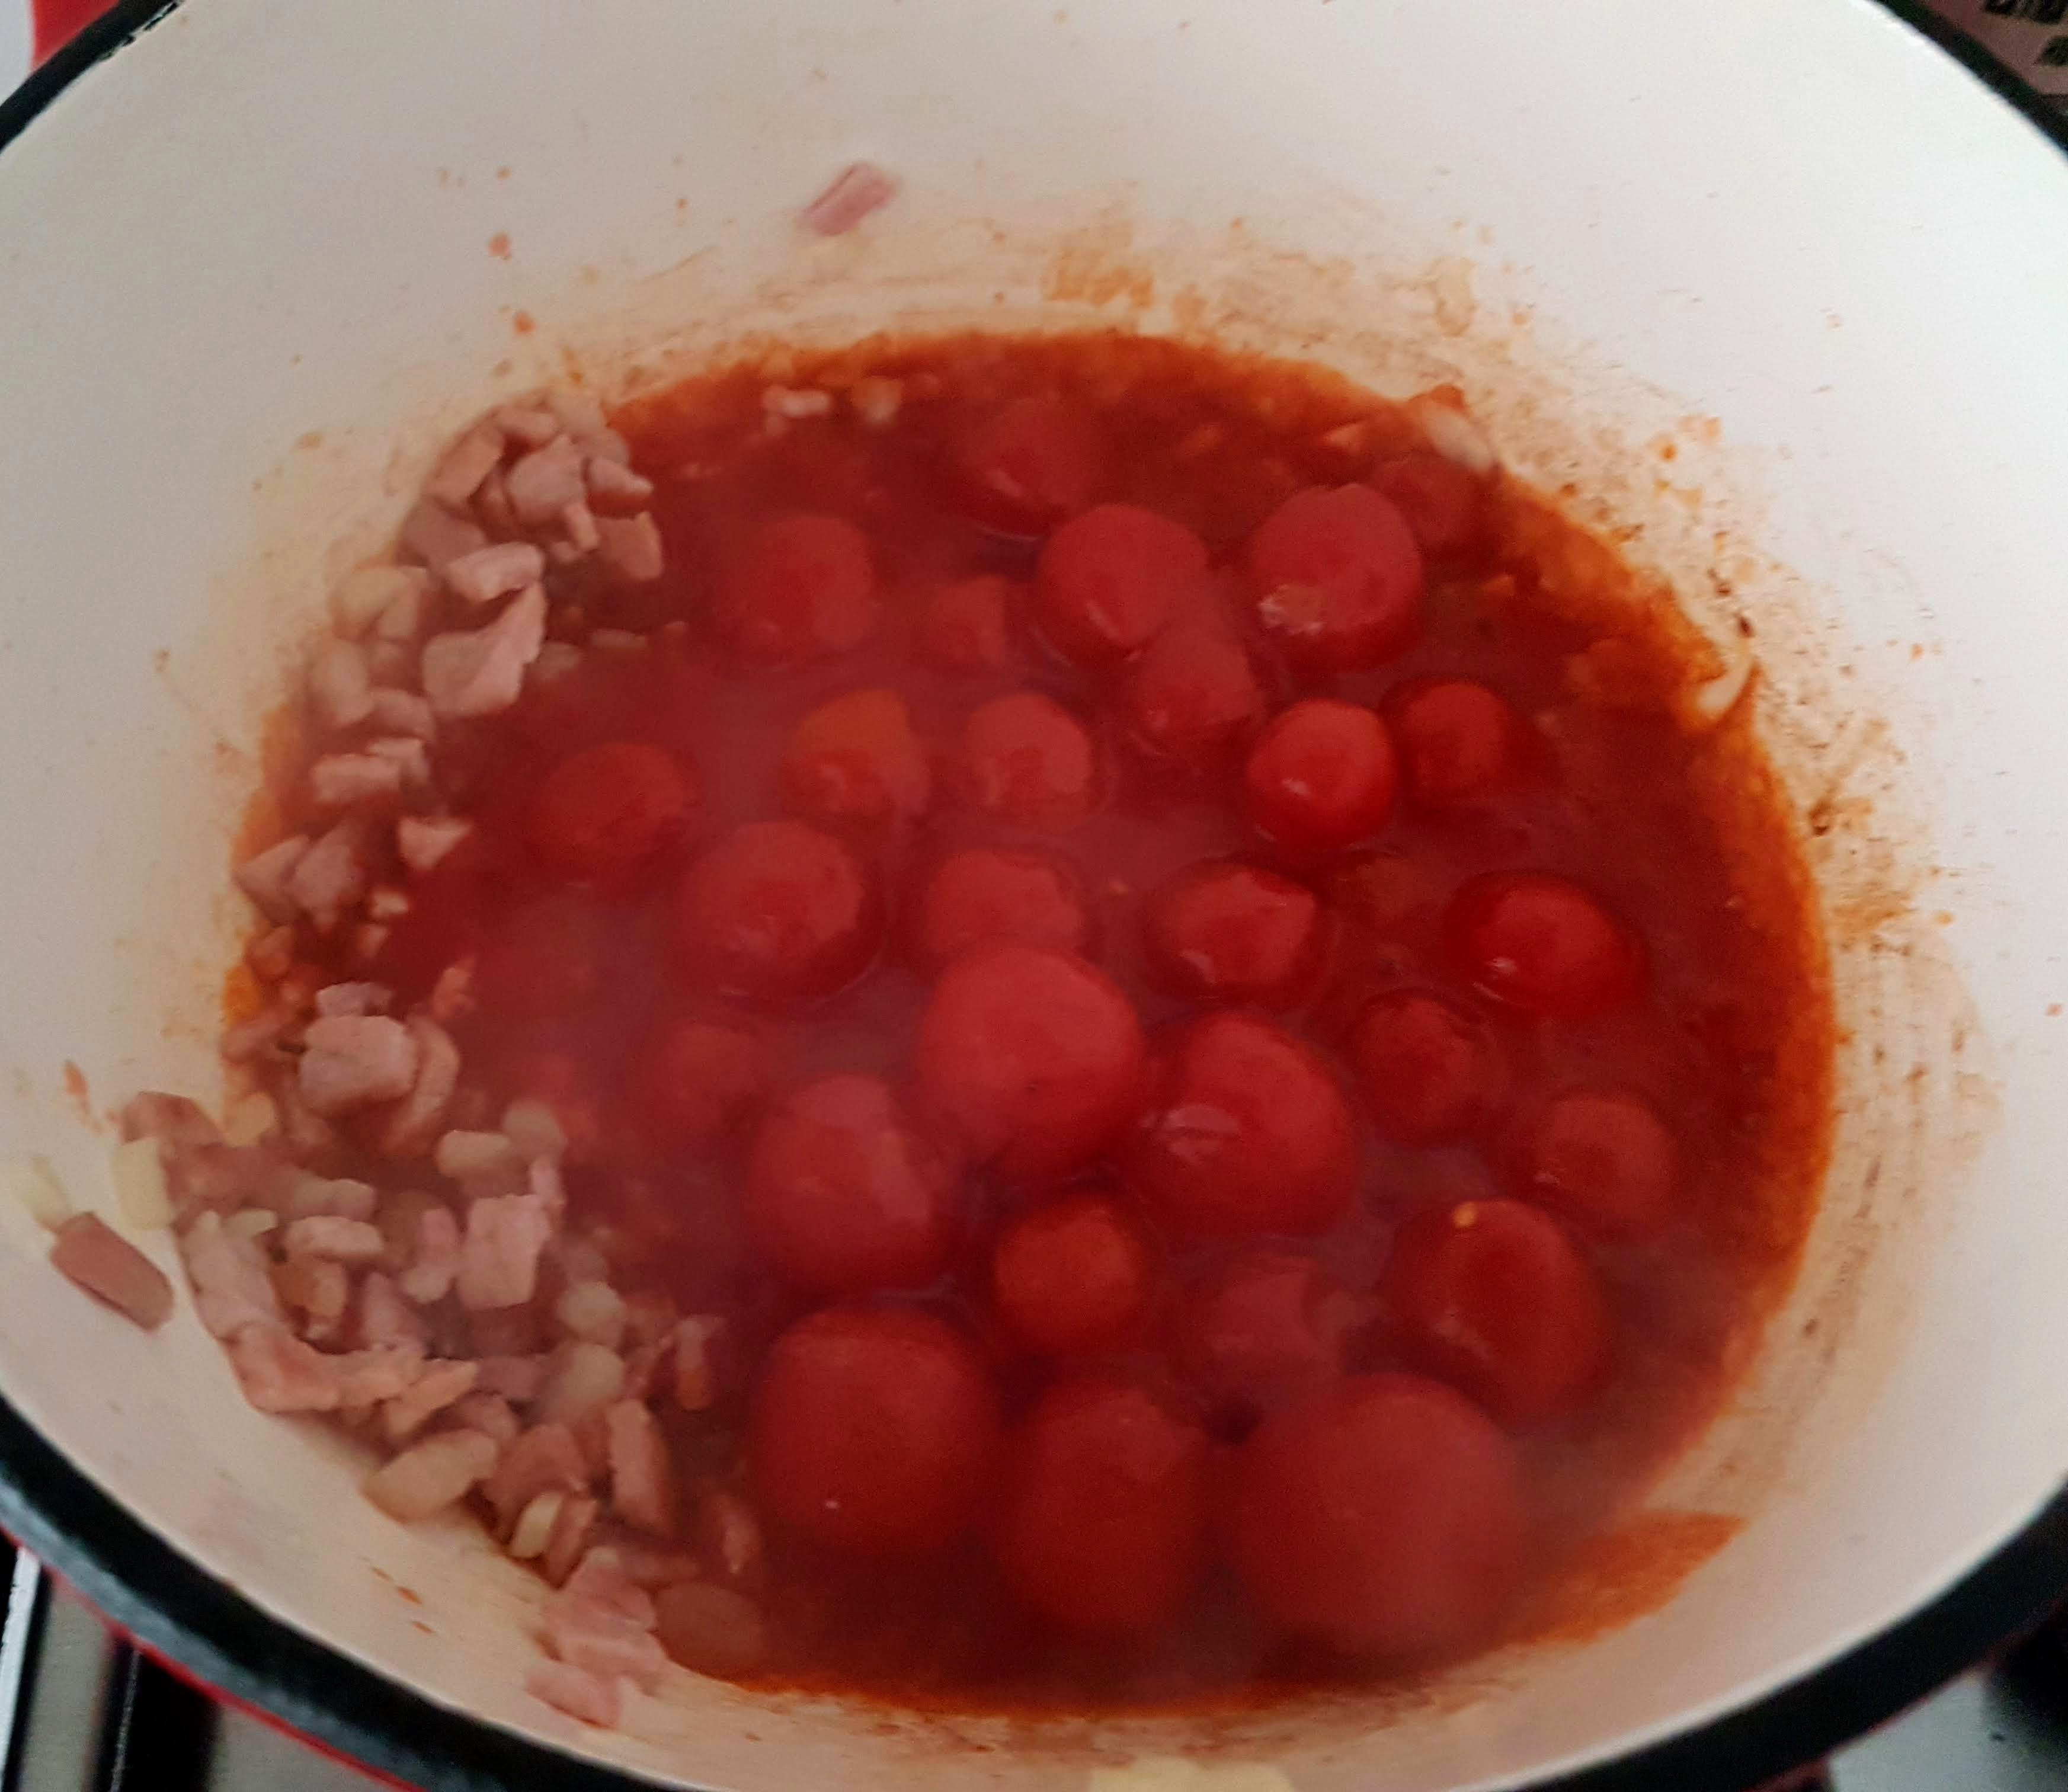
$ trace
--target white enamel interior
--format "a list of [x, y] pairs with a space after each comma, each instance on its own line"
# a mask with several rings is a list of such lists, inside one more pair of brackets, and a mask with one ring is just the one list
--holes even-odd
[[[1219, 1753], [1276, 1761], [1301, 1789], [1498, 1787], [1615, 1753], [1741, 1702], [1835, 1654], [1943, 1588], [2026, 1520], [2068, 1470], [2058, 1299], [2068, 1277], [2068, 1029], [2062, 703], [2068, 657], [2056, 613], [2068, 548], [2049, 483], [2068, 434], [2068, 161], [1968, 76], [1864, 0], [1740, 0], [1728, 6], [1405, 0], [761, 0], [750, 7], [653, 0], [354, 0], [348, 6], [193, 0], [67, 92], [0, 160], [0, 826], [16, 845], [0, 860], [0, 1151], [47, 1153], [82, 1201], [104, 1201], [105, 1131], [86, 1126], [59, 1077], [75, 1061], [104, 1108], [141, 1085], [213, 1092], [213, 995], [239, 917], [223, 875], [257, 731], [335, 568], [389, 529], [438, 434], [491, 399], [575, 363], [611, 386], [634, 348], [715, 343], [749, 328], [832, 336], [918, 314], [1197, 326], [1333, 361], [1396, 393], [1455, 377], [1514, 464], [1551, 486], [1569, 479], [1708, 614], [1721, 577], [1767, 656], [1761, 714], [1797, 799], [1816, 809], [1848, 1039], [1840, 1151], [1801, 1287], [1736, 1407], [1658, 1498], [1748, 1521], [1667, 1608], [1593, 1643], [1484, 1664], [1421, 1702], [1348, 1701], [1221, 1733]], [[1, 1214], [0, 1388], [93, 1478], [251, 1601], [438, 1701], [671, 1784], [948, 1787], [1080, 1783], [1087, 1759], [1187, 1749], [1182, 1725], [1011, 1733], [983, 1724], [885, 1729], [835, 1704], [765, 1702], [680, 1674], [617, 1736], [582, 1731], [521, 1694], [533, 1584], [461, 1528], [404, 1532], [356, 1498], [340, 1448], [246, 1410], [190, 1315], [148, 1341], [59, 1282], [26, 1220]], [[820, 244], [794, 228], [799, 204], [858, 154], [897, 169], [905, 194], [852, 239]]]

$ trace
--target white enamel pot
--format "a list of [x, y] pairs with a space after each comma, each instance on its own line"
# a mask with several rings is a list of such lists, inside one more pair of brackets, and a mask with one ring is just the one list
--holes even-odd
[[[1121, 324], [1313, 356], [1396, 395], [1455, 381], [1511, 466], [1624, 536], [1703, 622], [1757, 652], [1759, 721], [1803, 821], [1834, 955], [1842, 1102], [1828, 1187], [1801, 1276], [1726, 1415], [1651, 1496], [1653, 1509], [1740, 1520], [1732, 1539], [1651, 1612], [1590, 1639], [1508, 1650], [1406, 1696], [1344, 1693], [1233, 1721], [1034, 1724], [922, 1718], [676, 1677], [617, 1734], [584, 1730], [525, 1696], [538, 1585], [462, 1524], [401, 1529], [357, 1497], [340, 1444], [247, 1409], [190, 1313], [148, 1338], [59, 1281], [24, 1214], [0, 1216], [0, 1519], [153, 1649], [315, 1737], [423, 1787], [1045, 1788], [1147, 1755], [1270, 1766], [1301, 1792], [1534, 1786], [1740, 1788], [1883, 1717], [2031, 1617], [2068, 1582], [2068, 538], [2057, 495], [2068, 434], [2068, 164], [2042, 124], [1897, 14], [1862, 0], [1745, 0], [1699, 9], [1635, 0], [357, 0], [326, 6], [190, 0], [120, 7], [0, 109], [0, 1151], [46, 1155], [80, 1203], [106, 1202], [107, 1108], [142, 1085], [215, 1094], [216, 996], [242, 920], [225, 873], [259, 735], [336, 571], [390, 531], [441, 434], [495, 397], [576, 369], [607, 392], [758, 331], [820, 341], [898, 323]], [[866, 156], [901, 177], [897, 202], [845, 238], [808, 236], [796, 213], [842, 165]]]

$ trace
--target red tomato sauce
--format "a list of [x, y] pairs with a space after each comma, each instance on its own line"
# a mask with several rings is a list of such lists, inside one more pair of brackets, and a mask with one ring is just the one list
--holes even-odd
[[782, 362], [783, 385], [842, 393], [865, 376], [899, 384], [897, 414], [768, 417], [769, 366], [746, 364], [637, 397], [613, 417], [656, 492], [665, 576], [559, 602], [549, 633], [586, 651], [503, 715], [444, 729], [438, 777], [478, 832], [424, 879], [370, 967], [336, 951], [322, 978], [377, 977], [406, 1008], [468, 961], [474, 1006], [451, 1026], [484, 1109], [540, 1097], [568, 1134], [572, 1208], [626, 1289], [654, 1289], [731, 1322], [738, 1374], [717, 1407], [666, 1420], [681, 1485], [750, 1501], [770, 1538], [753, 1586], [769, 1635], [761, 1680], [985, 1709], [1168, 1704], [1398, 1672], [1484, 1647], [1599, 1539], [1710, 1415], [1791, 1274], [1822, 1171], [1831, 1040], [1821, 945], [1791, 825], [1741, 713], [1704, 731], [1681, 719], [1708, 651], [1608, 549], [1517, 484], [1441, 460], [1405, 413], [1320, 371], [1124, 336], [893, 340]]

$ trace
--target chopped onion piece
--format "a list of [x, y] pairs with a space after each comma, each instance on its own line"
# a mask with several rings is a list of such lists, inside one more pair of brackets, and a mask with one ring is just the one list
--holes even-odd
[[116, 1146], [111, 1155], [111, 1175], [117, 1214], [125, 1224], [139, 1230], [161, 1229], [172, 1224], [173, 1212], [165, 1167], [157, 1140], [146, 1137], [128, 1141]]
[[[54, 1232], [74, 1216], [71, 1202], [46, 1159], [39, 1157], [0, 1163], [0, 1187], [21, 1203], [39, 1223]], [[155, 1155], [155, 1142], [149, 1142]]]

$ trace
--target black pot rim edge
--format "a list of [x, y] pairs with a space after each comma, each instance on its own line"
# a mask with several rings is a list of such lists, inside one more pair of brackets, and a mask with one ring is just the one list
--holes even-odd
[[[438, 1704], [333, 1651], [261, 1611], [149, 1529], [69, 1463], [11, 1404], [0, 1399], [0, 1525], [145, 1647], [232, 1699], [421, 1792], [521, 1792], [548, 1783], [571, 1792], [625, 1792], [641, 1778], [594, 1765]], [[2068, 1486], [2064, 1486], [2017, 1533], [1948, 1589], [1887, 1630], [1797, 1679], [1698, 1725], [1611, 1759], [1533, 1784], [1530, 1792], [1740, 1792], [1833, 1750], [1899, 1713], [2039, 1620], [2068, 1590]], [[120, 0], [0, 103], [0, 151], [22, 132], [74, 80], [174, 11], [184, 0]], [[2066, 153], [2068, 121], [1989, 54], [1912, 0], [1876, 0], [1886, 10], [1939, 45]]]

